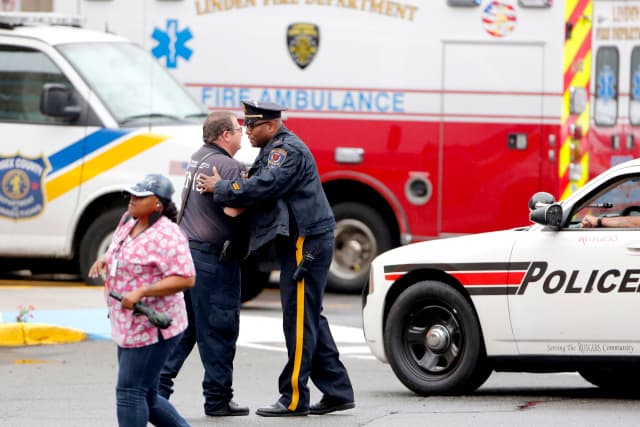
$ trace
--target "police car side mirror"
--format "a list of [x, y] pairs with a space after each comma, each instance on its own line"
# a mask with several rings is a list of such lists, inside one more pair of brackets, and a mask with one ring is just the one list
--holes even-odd
[[530, 199], [528, 203], [528, 207], [530, 211], [532, 211], [543, 206], [554, 204], [556, 201], [553, 195], [549, 193], [545, 192], [536, 192]]
[[546, 206], [542, 206], [534, 209], [530, 212], [530, 220], [538, 224], [550, 226], [556, 228], [560, 228], [562, 224], [562, 220], [563, 212], [561, 205], [555, 203]]
[[40, 109], [43, 114], [54, 117], [61, 117], [71, 121], [77, 120], [81, 112], [81, 109], [79, 105], [74, 104], [71, 92], [65, 85], [56, 83], [45, 83], [43, 87], [40, 100]]

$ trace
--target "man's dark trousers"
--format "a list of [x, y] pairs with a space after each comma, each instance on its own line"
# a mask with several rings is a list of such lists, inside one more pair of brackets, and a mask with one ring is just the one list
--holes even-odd
[[[194, 287], [190, 289], [191, 303], [199, 354], [204, 367], [203, 392], [205, 399], [205, 413], [225, 408], [227, 403], [233, 398], [232, 380], [233, 374], [233, 363], [239, 331], [240, 299], [240, 276], [239, 261], [232, 259], [220, 264], [217, 254], [192, 248], [191, 252], [196, 270], [196, 282]], [[188, 353], [184, 349], [189, 346], [189, 342], [180, 345], [181, 351], [177, 351], [172, 354], [166, 366], [167, 373], [182, 365]]]
[[[322, 314], [322, 302], [333, 252], [334, 238], [332, 231], [318, 235], [295, 239], [282, 237], [276, 238], [276, 248], [281, 269], [280, 286], [281, 301], [283, 310], [283, 325], [288, 354], [288, 360], [279, 378], [280, 402], [292, 411], [309, 409], [309, 389], [307, 384], [309, 377], [323, 394], [335, 402], [353, 402], [354, 398], [352, 386], [346, 369], [340, 360], [338, 350], [331, 334], [327, 320]], [[314, 260], [310, 264], [302, 282], [294, 282], [292, 277], [304, 252], [312, 253]], [[296, 246], [302, 244], [297, 251]]]

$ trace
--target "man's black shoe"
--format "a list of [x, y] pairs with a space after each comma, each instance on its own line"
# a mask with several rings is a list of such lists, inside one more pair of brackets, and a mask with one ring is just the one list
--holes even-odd
[[249, 414], [249, 408], [245, 406], [240, 406], [233, 401], [229, 401], [225, 406], [221, 408], [216, 410], [210, 411], [205, 410], [205, 414], [208, 416], [218, 417], [219, 416], [245, 416]]
[[272, 405], [265, 407], [259, 408], [256, 412], [257, 415], [265, 417], [276, 417], [299, 416], [307, 416], [309, 413], [309, 409], [292, 411], [286, 407], [279, 401], [278, 401]]
[[355, 402], [344, 402], [342, 403], [333, 401], [329, 399], [322, 398], [320, 401], [315, 404], [311, 405], [310, 410], [310, 414], [315, 415], [321, 415], [330, 413], [340, 411], [351, 409], [355, 407]]

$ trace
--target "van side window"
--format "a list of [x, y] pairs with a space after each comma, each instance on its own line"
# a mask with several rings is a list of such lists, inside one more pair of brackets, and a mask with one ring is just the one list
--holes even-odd
[[6, 45], [0, 45], [0, 121], [36, 123], [48, 124], [57, 123], [64, 123], [64, 119], [46, 116], [40, 112], [40, 99], [42, 88], [45, 83], [61, 83], [71, 87], [70, 83], [52, 61], [43, 53], [37, 50], [21, 47]]
[[612, 46], [605, 46], [599, 48], [596, 55], [596, 62], [595, 77], [596, 81], [595, 100], [595, 112], [594, 116], [596, 124], [602, 126], [611, 126], [615, 125], [618, 115], [619, 62], [619, 54], [617, 48]]
[[632, 49], [630, 65], [630, 93], [629, 114], [629, 118], [631, 125], [636, 126], [640, 125], [640, 46], [636, 46]]

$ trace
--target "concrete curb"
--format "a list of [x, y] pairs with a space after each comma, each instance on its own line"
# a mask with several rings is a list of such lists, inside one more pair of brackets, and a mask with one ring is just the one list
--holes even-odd
[[76, 329], [57, 326], [41, 323], [0, 323], [0, 347], [32, 345], [73, 343], [87, 339], [87, 333]]

